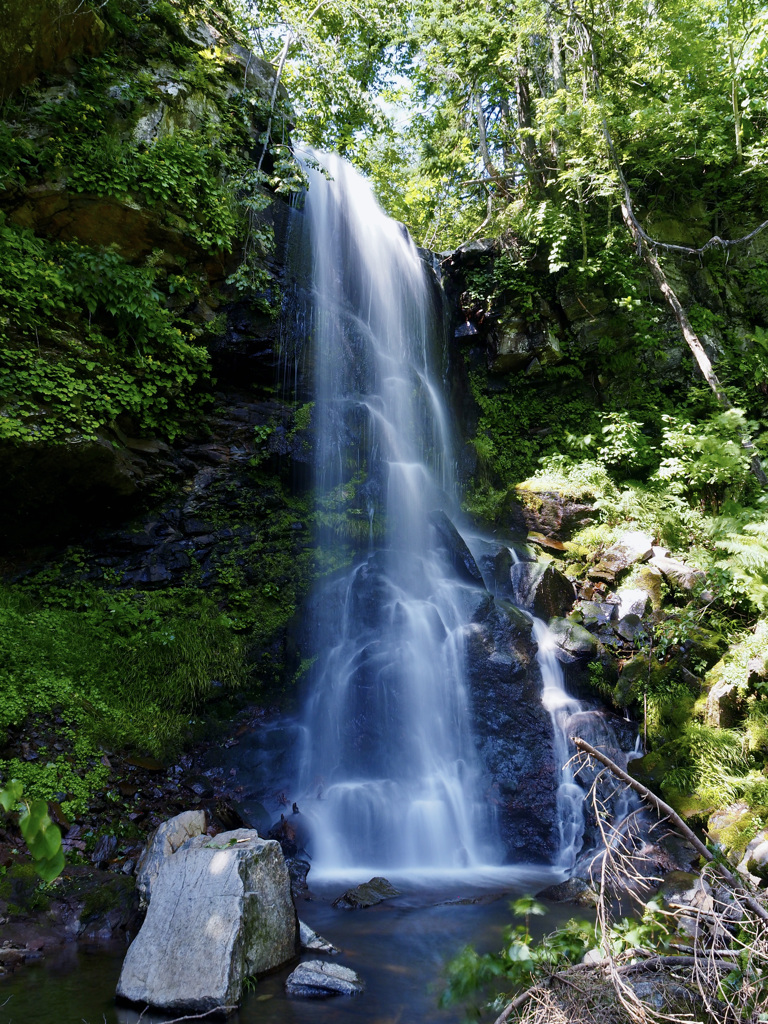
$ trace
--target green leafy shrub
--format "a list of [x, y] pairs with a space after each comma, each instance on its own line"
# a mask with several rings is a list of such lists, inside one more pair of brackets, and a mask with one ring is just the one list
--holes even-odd
[[677, 493], [699, 496], [717, 512], [726, 496], [738, 498], [744, 491], [749, 476], [751, 456], [744, 447], [743, 440], [750, 430], [744, 414], [739, 408], [713, 414], [704, 422], [697, 422], [678, 416], [664, 416], [662, 447], [664, 453], [658, 473], [659, 478], [670, 481]]
[[[0, 714], [0, 731], [21, 726], [29, 715], [61, 714], [66, 728], [82, 735], [82, 747], [75, 746], [76, 758], [86, 765], [97, 745], [126, 746], [161, 757], [178, 748], [188, 731], [190, 716], [212, 695], [239, 687], [246, 679], [243, 641], [209, 598], [184, 590], [149, 594], [113, 593], [89, 585], [69, 592], [53, 586], [45, 599], [5, 588], [0, 589], [0, 645], [4, 699]], [[53, 759], [50, 768], [35, 761], [29, 768], [56, 793], [56, 780], [72, 785], [63, 759]]]
[[733, 730], [712, 728], [696, 722], [689, 722], [669, 745], [677, 763], [667, 774], [662, 784], [663, 790], [678, 790], [720, 806], [742, 795], [749, 782], [750, 761], [744, 750], [741, 734]]
[[192, 344], [167, 306], [160, 288], [160, 271], [151, 265], [133, 266], [113, 251], [99, 251], [79, 245], [50, 242], [0, 222], [0, 241], [6, 258], [0, 264], [0, 438], [18, 440], [63, 440], [72, 435], [92, 439], [103, 427], [128, 414], [141, 430], [173, 438], [187, 416], [199, 408], [202, 396], [196, 391], [198, 382], [208, 377], [209, 358], [205, 348]]
[[653, 901], [646, 904], [639, 919], [623, 918], [613, 923], [605, 936], [592, 921], [572, 919], [563, 926], [535, 941], [530, 933], [529, 916], [545, 914], [545, 907], [530, 897], [522, 897], [510, 905], [515, 917], [524, 918], [524, 923], [507, 927], [504, 932], [502, 949], [498, 952], [480, 955], [467, 946], [448, 963], [446, 971], [446, 984], [440, 1003], [445, 1006], [479, 997], [501, 987], [505, 990], [487, 1003], [488, 1008], [497, 1012], [510, 1001], [510, 991], [524, 989], [554, 971], [580, 962], [588, 950], [608, 946], [614, 955], [638, 947], [661, 952], [668, 948], [667, 931], [659, 905]]

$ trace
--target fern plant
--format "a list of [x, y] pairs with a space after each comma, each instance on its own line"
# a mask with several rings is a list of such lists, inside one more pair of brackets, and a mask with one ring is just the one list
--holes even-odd
[[733, 580], [737, 588], [757, 610], [764, 612], [768, 611], [768, 521], [764, 519], [734, 526], [714, 544], [718, 551], [723, 553], [723, 557], [718, 559], [717, 565], [728, 573]]
[[750, 784], [750, 760], [744, 749], [741, 735], [734, 730], [712, 728], [692, 721], [684, 728], [676, 741], [670, 745], [676, 748], [677, 766], [668, 771], [662, 784], [663, 789], [674, 789], [695, 794], [705, 800], [711, 800], [718, 804], [738, 798]]

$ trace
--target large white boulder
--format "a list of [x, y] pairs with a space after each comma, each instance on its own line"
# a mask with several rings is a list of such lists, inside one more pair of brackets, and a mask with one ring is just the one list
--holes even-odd
[[136, 887], [141, 906], [146, 907], [150, 901], [152, 886], [165, 860], [177, 852], [180, 847], [190, 839], [204, 834], [207, 826], [205, 810], [189, 810], [179, 814], [159, 825], [150, 836], [147, 844], [138, 862], [136, 874]]
[[117, 988], [117, 997], [177, 1014], [205, 1013], [239, 1004], [245, 978], [277, 967], [293, 959], [298, 953], [298, 923], [290, 891], [290, 880], [278, 842], [261, 839], [254, 830], [241, 829], [211, 837], [201, 835], [191, 839], [162, 863], [152, 886], [152, 896], [145, 922], [127, 952]]

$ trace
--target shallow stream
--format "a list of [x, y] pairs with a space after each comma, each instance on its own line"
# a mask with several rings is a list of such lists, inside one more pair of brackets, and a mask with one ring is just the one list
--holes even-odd
[[[245, 993], [240, 1011], [229, 1019], [232, 1024], [411, 1024], [458, 1024], [464, 1019], [461, 1008], [439, 1009], [438, 1000], [444, 963], [468, 943], [483, 951], [499, 949], [503, 930], [513, 919], [508, 903], [522, 893], [535, 890], [553, 879], [534, 875], [519, 878], [514, 889], [477, 896], [464, 893], [412, 893], [364, 911], [335, 911], [325, 899], [298, 903], [299, 915], [315, 930], [342, 949], [337, 961], [356, 970], [366, 982], [365, 994], [320, 1001], [289, 999], [282, 988], [291, 966], [262, 979], [253, 990]], [[114, 1003], [114, 993], [124, 953], [124, 949], [89, 951], [72, 946], [0, 980], [0, 1024], [138, 1024], [140, 1013]], [[587, 917], [589, 912], [570, 906], [550, 906], [547, 916], [531, 918], [538, 935], [550, 931], [571, 917]], [[146, 1013], [140, 1024], [157, 1024], [170, 1018]], [[304, 954], [302, 959], [332, 958], [319, 954]]]

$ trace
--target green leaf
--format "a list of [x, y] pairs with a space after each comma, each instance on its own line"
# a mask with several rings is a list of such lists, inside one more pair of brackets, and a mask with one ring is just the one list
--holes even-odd
[[40, 831], [44, 830], [50, 822], [47, 811], [47, 805], [44, 800], [38, 799], [27, 805], [27, 809], [22, 815], [19, 821], [19, 825], [23, 836], [28, 846], [34, 841]]
[[8, 783], [4, 789], [0, 790], [0, 806], [7, 812], [13, 809], [19, 801], [23, 791], [23, 784], [17, 780], [13, 780]]
[[63, 852], [60, 848], [57, 853], [49, 858], [37, 861], [35, 865], [37, 873], [42, 880], [49, 883], [55, 880], [61, 873], [65, 866], [65, 860]]

